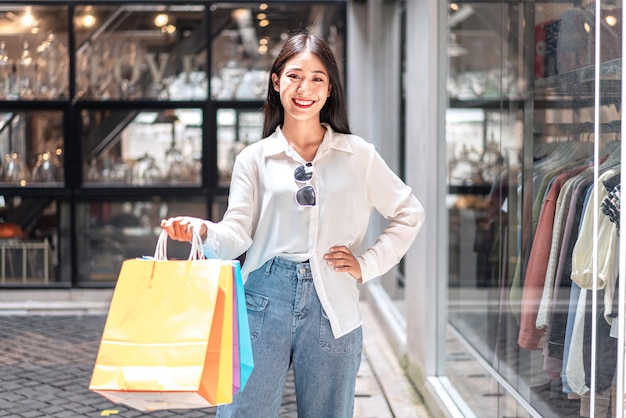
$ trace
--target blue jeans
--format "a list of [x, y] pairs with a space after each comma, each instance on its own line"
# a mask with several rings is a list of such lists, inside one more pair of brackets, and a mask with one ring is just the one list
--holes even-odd
[[217, 418], [265, 418], [278, 417], [289, 368], [293, 366], [298, 414], [298, 418], [353, 418], [356, 377], [360, 366], [362, 349], [362, 331], [361, 327], [338, 339], [333, 337], [329, 321], [321, 305], [315, 290], [309, 263], [296, 263], [275, 257], [249, 276], [245, 286], [254, 361], [254, 369], [243, 391], [236, 394], [231, 404], [218, 407]]

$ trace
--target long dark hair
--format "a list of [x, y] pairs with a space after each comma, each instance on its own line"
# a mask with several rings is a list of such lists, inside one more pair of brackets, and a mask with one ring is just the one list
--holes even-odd
[[320, 59], [328, 72], [331, 86], [331, 93], [321, 111], [320, 122], [326, 122], [337, 132], [350, 134], [346, 105], [345, 94], [341, 82], [340, 75], [335, 58], [327, 42], [317, 36], [306, 33], [299, 33], [289, 38], [274, 61], [270, 71], [267, 98], [263, 106], [264, 116], [263, 138], [271, 135], [284, 121], [284, 109], [281, 102], [279, 93], [274, 89], [272, 81], [272, 73], [280, 77], [287, 61], [304, 51], [308, 50]]

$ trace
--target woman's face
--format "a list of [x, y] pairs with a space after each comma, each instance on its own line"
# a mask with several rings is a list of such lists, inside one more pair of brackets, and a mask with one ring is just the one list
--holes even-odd
[[307, 50], [293, 57], [286, 62], [280, 78], [277, 74], [272, 74], [273, 87], [279, 94], [284, 109], [285, 119], [290, 118], [297, 120], [319, 119], [320, 113], [330, 95], [331, 89], [330, 79], [327, 71], [322, 62], [318, 57]]

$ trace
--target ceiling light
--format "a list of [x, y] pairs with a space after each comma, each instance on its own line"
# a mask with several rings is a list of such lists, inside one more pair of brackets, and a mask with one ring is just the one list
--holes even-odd
[[161, 29], [163, 33], [171, 34], [175, 33], [176, 29], [176, 26], [171, 24], [164, 26]]
[[451, 3], [449, 6], [451, 10], [456, 11], [460, 8], [459, 7], [458, 4], [454, 3]]
[[267, 15], [265, 13], [261, 13], [257, 14], [257, 20], [262, 20], [267, 18]]
[[268, 43], [268, 38], [266, 37], [259, 39], [259, 44], [262, 45], [267, 45]]
[[234, 19], [241, 19], [246, 18], [249, 14], [250, 13], [248, 10], [241, 8], [240, 9], [236, 9], [232, 11], [232, 15]]
[[584, 22], [584, 30], [588, 33], [592, 32], [591, 31], [591, 27], [589, 23], [588, 22]]
[[94, 26], [96, 22], [96, 18], [92, 15], [90, 14], [88, 14], [82, 17], [82, 25], [85, 27], [90, 27]]
[[605, 18], [606, 23], [610, 26], [615, 26], [617, 23], [617, 17], [612, 15], [607, 15]]
[[259, 24], [260, 27], [267, 27], [270, 23], [271, 22], [267, 19], [264, 19], [260, 21]]
[[267, 3], [261, 3], [259, 6], [259, 10], [263, 10], [262, 11], [267, 9], [268, 7]]
[[158, 14], [154, 19], [154, 25], [158, 27], [163, 27], [168, 24], [169, 20], [169, 18], [167, 14], [161, 13], [162, 14]]
[[260, 55], [264, 55], [267, 54], [268, 49], [267, 45], [260, 45], [258, 48], [258, 52]]
[[36, 22], [34, 17], [31, 13], [31, 11], [29, 7], [21, 18], [20, 20], [23, 26], [34, 26]]

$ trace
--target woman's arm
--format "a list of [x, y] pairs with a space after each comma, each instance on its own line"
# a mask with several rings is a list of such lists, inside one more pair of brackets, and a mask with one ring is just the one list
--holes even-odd
[[389, 224], [381, 233], [374, 244], [358, 257], [361, 268], [363, 282], [382, 275], [396, 265], [406, 253], [414, 241], [424, 222], [425, 214], [423, 207], [416, 197], [412, 194], [412, 190], [389, 168], [381, 156], [374, 151], [367, 168], [366, 177], [368, 192], [373, 205], [382, 216], [389, 220]]

